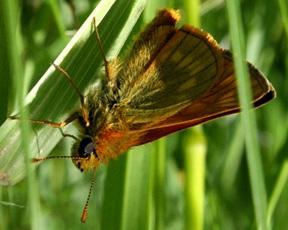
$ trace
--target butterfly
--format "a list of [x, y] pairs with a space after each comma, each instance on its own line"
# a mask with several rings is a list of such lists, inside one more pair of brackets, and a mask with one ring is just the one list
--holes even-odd
[[[62, 127], [74, 121], [78, 122], [81, 128], [79, 137], [67, 134], [62, 135], [74, 138], [76, 141], [72, 148], [72, 156], [53, 156], [33, 159], [34, 162], [55, 158], [71, 158], [76, 167], [82, 171], [95, 169], [102, 163], [106, 163], [132, 147], [150, 142], [177, 131], [227, 115], [236, 113], [240, 111], [235, 74], [231, 52], [220, 47], [211, 35], [187, 24], [177, 29], [176, 24], [180, 17], [179, 11], [171, 9], [164, 9], [159, 11], [154, 19], [140, 34], [135, 42], [129, 55], [122, 62], [118, 59], [107, 61], [102, 47], [96, 25], [95, 28], [97, 41], [104, 59], [105, 67], [105, 74], [100, 85], [89, 87], [88, 92], [84, 97], [67, 72], [59, 66], [54, 65], [68, 80], [79, 95], [81, 104], [79, 110], [70, 115], [64, 122], [41, 121], [33, 120], [33, 122], [58, 127]], [[276, 93], [271, 84], [253, 65], [248, 62], [248, 67], [253, 95], [252, 104], [257, 107], [273, 99]], [[90, 192], [82, 214], [81, 221], [85, 223]]]

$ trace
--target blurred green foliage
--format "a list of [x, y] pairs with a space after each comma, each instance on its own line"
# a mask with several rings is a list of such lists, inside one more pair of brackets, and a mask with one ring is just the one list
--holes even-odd
[[[169, 136], [164, 143], [154, 143], [136, 148], [107, 165], [100, 167], [96, 176], [96, 184], [90, 203], [88, 220], [85, 227], [96, 229], [162, 229], [185, 229], [185, 197], [184, 192], [185, 178], [183, 156], [185, 138], [192, 134], [186, 131]], [[288, 140], [288, 77], [288, 3], [283, 0], [274, 1], [264, 0], [241, 0], [241, 9], [248, 60], [256, 65], [271, 81], [277, 92], [277, 99], [256, 111], [258, 130], [258, 137], [268, 199], [268, 212], [272, 229], [287, 229], [288, 201], [287, 166]], [[204, 229], [250, 229], [257, 228], [252, 200], [250, 182], [245, 154], [244, 141], [245, 130], [240, 127], [239, 116], [234, 115], [203, 125], [207, 145], [205, 186]], [[17, 18], [22, 38], [21, 53], [24, 69], [23, 75], [28, 89], [32, 88], [68, 42], [71, 34], [81, 24], [97, 5], [97, 1], [85, 0], [63, 1], [45, 0], [27, 1], [18, 1]], [[36, 170], [40, 198], [39, 229], [80, 229], [80, 216], [88, 191], [92, 175], [81, 174], [69, 161], [55, 161], [44, 162]], [[27, 182], [25, 179], [14, 186], [0, 187], [0, 229], [30, 229], [29, 217], [30, 213], [27, 209]], [[229, 29], [225, 1], [217, 0], [201, 1], [201, 27], [208, 32], [225, 48], [230, 48]], [[4, 59], [5, 41], [2, 36], [1, 45], [0, 110], [0, 119], [1, 123], [17, 106], [15, 99], [16, 94], [10, 70], [5, 67], [9, 61]], [[165, 184], [162, 188], [164, 201], [159, 201], [155, 197], [158, 180], [157, 167], [161, 158], [165, 164]], [[53, 150], [53, 155], [69, 155], [71, 142], [63, 139]], [[136, 33], [145, 25], [139, 20], [126, 44], [126, 49], [121, 50], [121, 56], [125, 56]], [[158, 5], [183, 9], [183, 1], [162, 1]], [[163, 216], [157, 216], [155, 204], [164, 205], [160, 203], [165, 201]], [[162, 144], [165, 145], [165, 159], [155, 156]], [[145, 17], [150, 17], [157, 11], [151, 6], [145, 12]], [[73, 2], [75, 6], [75, 21], [69, 2]], [[183, 11], [181, 23], [185, 23], [185, 17], [187, 13]], [[0, 16], [1, 28], [7, 26]], [[2, 175], [0, 170], [0, 181]]]

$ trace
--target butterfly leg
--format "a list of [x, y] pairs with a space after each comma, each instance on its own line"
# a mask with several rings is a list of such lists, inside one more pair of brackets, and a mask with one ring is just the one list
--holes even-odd
[[[30, 122], [37, 124], [46, 125], [56, 128], [60, 128], [65, 126], [75, 120], [79, 118], [79, 114], [78, 112], [74, 112], [76, 113], [71, 114], [68, 118], [61, 122], [54, 122], [47, 120], [39, 120], [29, 119]], [[16, 116], [9, 116], [10, 119], [15, 120], [19, 120], [20, 118]]]
[[[77, 93], [78, 94], [80, 99], [81, 107], [82, 116], [85, 122], [86, 126], [89, 126], [89, 114], [88, 109], [85, 105], [84, 100], [85, 100], [85, 96], [82, 94], [80, 90], [75, 83], [68, 73], [61, 67], [53, 63], [52, 63], [56, 70], [58, 70], [68, 81]], [[62, 127], [66, 125], [66, 124], [62, 126], [57, 126], [56, 124], [56, 127]], [[51, 124], [52, 124], [53, 127], [53, 122], [47, 122]], [[73, 115], [74, 114], [70, 115], [73, 116]], [[79, 118], [79, 113], [78, 116]]]
[[63, 132], [62, 128], [59, 128], [60, 132], [63, 138], [64, 137], [68, 137], [72, 138], [77, 141], [80, 141], [77, 137], [71, 134], [68, 134]]

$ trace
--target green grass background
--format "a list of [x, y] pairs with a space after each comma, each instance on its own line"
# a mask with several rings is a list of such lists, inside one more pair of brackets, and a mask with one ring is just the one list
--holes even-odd
[[[283, 229], [287, 228], [288, 202], [288, 160], [288, 131], [288, 79], [288, 3], [284, 0], [227, 1], [217, 0], [196, 1], [148, 0], [144, 10], [145, 0], [111, 0], [101, 1], [100, 7], [91, 15], [96, 17], [102, 42], [108, 58], [119, 54], [123, 57], [127, 54], [135, 36], [153, 17], [157, 9], [164, 7], [180, 8], [183, 16], [181, 22], [197, 25], [212, 34], [222, 47], [228, 48], [232, 46], [237, 57], [245, 57], [267, 75], [277, 91], [277, 98], [267, 105], [255, 111], [256, 122], [247, 127], [247, 123], [240, 121], [240, 116], [231, 116], [175, 134], [148, 145], [135, 148], [106, 165], [100, 167], [96, 175], [96, 184], [90, 203], [88, 220], [85, 225], [80, 223], [80, 215], [89, 189], [91, 174], [81, 174], [70, 161], [47, 161], [35, 169], [28, 159], [39, 154], [68, 155], [72, 144], [70, 140], [62, 140], [59, 131], [48, 127], [31, 126], [26, 122], [17, 122], [6, 120], [7, 116], [18, 110], [22, 117], [45, 118], [60, 120], [77, 106], [77, 96], [64, 79], [51, 69], [45, 72], [60, 53], [58, 59], [75, 80], [82, 90], [97, 79], [101, 70], [101, 58], [94, 37], [90, 35], [91, 23], [87, 22], [71, 43], [67, 44], [71, 37], [68, 32], [82, 25], [99, 2], [89, 0], [74, 0], [77, 22], [73, 16], [66, 0], [33, 1], [1, 1], [0, 6], [0, 102], [0, 123], [0, 195], [0, 229], [140, 229]], [[29, 92], [26, 100], [31, 101], [27, 111], [24, 106], [24, 97]], [[245, 145], [247, 138], [252, 138], [254, 146]], [[241, 36], [235, 37], [235, 28], [241, 32]], [[72, 127], [68, 127], [67, 132], [76, 132]], [[136, 20], [144, 8], [141, 18]], [[243, 66], [240, 59], [240, 73]], [[236, 42], [241, 45], [238, 51]], [[243, 114], [243, 120], [248, 118]]]

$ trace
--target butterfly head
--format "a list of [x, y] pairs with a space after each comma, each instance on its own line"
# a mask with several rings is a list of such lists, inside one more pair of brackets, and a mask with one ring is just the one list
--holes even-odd
[[74, 145], [72, 149], [72, 157], [71, 157], [74, 164], [81, 172], [88, 170], [97, 168], [97, 165], [98, 167], [100, 161], [96, 151], [95, 144], [92, 139], [93, 138], [88, 137], [84, 137], [80, 142], [76, 142]]

